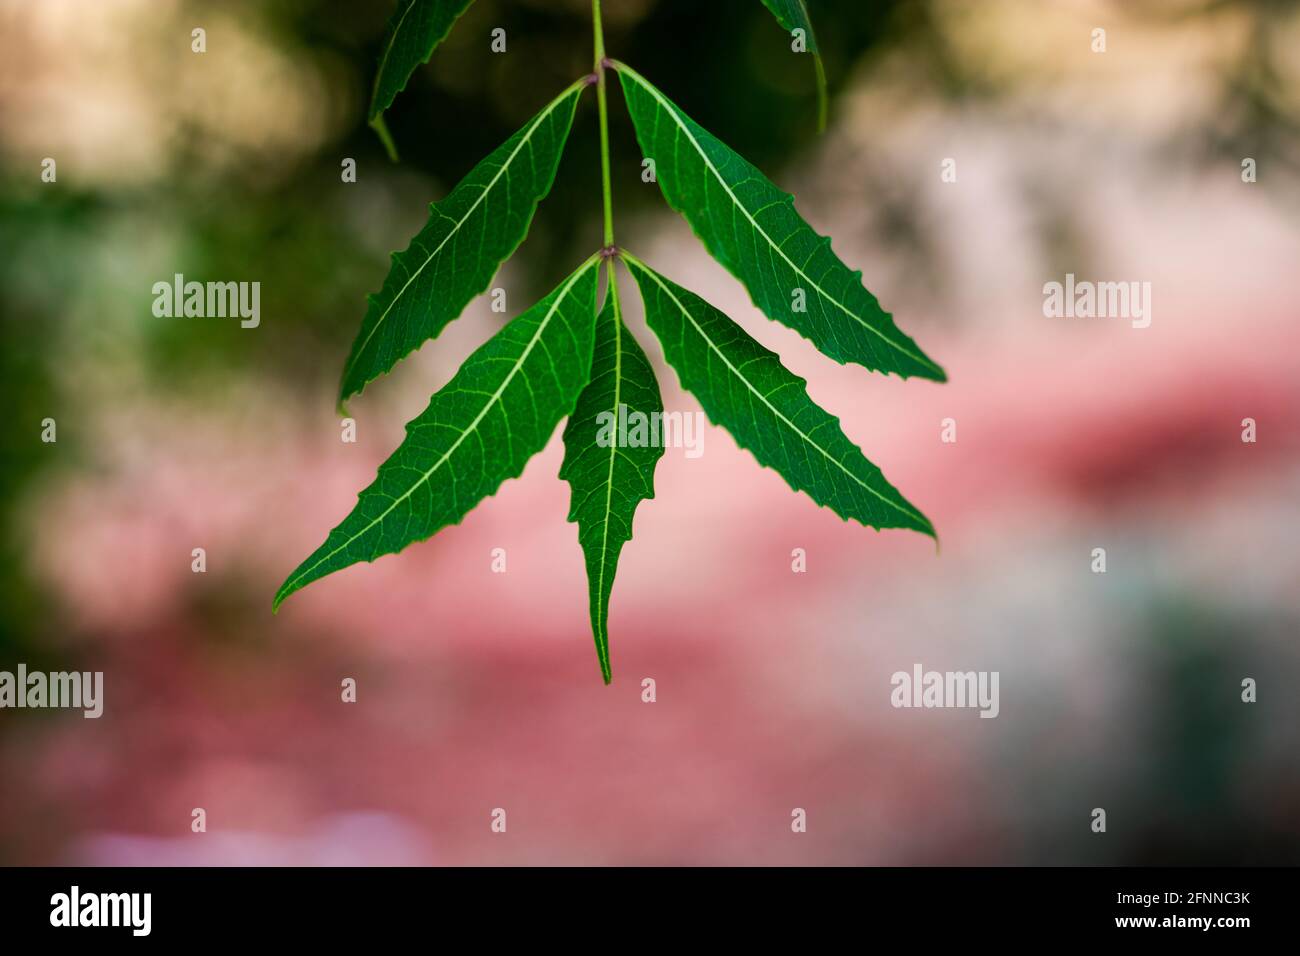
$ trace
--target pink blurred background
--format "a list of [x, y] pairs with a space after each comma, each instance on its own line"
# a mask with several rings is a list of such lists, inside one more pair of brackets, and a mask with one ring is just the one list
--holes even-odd
[[[304, 91], [345, 67], [262, 36], [235, 11], [218, 12], [239, 52], [207, 54], [238, 104], [259, 99], [238, 83], [259, 63], [266, 115], [153, 87], [130, 60], [129, 32], [189, 25], [199, 4], [5, 4], [4, 60], [21, 47], [49, 69], [0, 72], [4, 161], [22, 201], [4, 213], [16, 229], [46, 197], [32, 172], [42, 155], [74, 156], [59, 179], [125, 206], [128, 215], [61, 248], [96, 282], [6, 291], [63, 313], [49, 388], [60, 405], [60, 444], [28, 453], [55, 456], [13, 503], [15, 552], [41, 601], [6, 656], [105, 673], [105, 714], [0, 712], [0, 860], [7, 863], [542, 864], [1296, 863], [1300, 850], [1299, 625], [1300, 621], [1300, 297], [1295, 163], [1260, 160], [1257, 183], [1242, 182], [1240, 162], [1263, 142], [1206, 153], [1196, 136], [1225, 119], [1217, 79], [1256, 39], [1250, 3], [1210, 16], [1153, 20], [1124, 4], [927, 3], [933, 35], [996, 96], [941, 97], [908, 34], [839, 62], [831, 129], [768, 171], [948, 375], [948, 385], [881, 377], [828, 361], [795, 333], [764, 318], [673, 214], [644, 202], [617, 216], [618, 239], [667, 276], [707, 297], [784, 360], [889, 479], [936, 523], [942, 547], [915, 533], [868, 531], [812, 504], [710, 425], [698, 460], [668, 449], [623, 555], [611, 605], [613, 686], [602, 687], [587, 622], [585, 578], [556, 436], [519, 479], [434, 539], [317, 582], [270, 615], [273, 589], [346, 513], [414, 415], [499, 322], [483, 300], [353, 406], [360, 441], [342, 444], [332, 393], [348, 335], [317, 341], [308, 315], [265, 314], [282, 351], [186, 387], [160, 387], [138, 360], [141, 290], [172, 271], [167, 223], [129, 213], [138, 193], [176, 177], [168, 136], [139, 128], [175, 123], [225, 147], [190, 170], [214, 197], [259, 148], [334, 176], [354, 119]], [[398, 167], [329, 200], [354, 241], [377, 256], [405, 245], [427, 202], [452, 185]], [[891, 708], [889, 675], [919, 662], [928, 669], [1000, 671], [1000, 716]], [[1082, 279], [1151, 282], [1153, 323], [1043, 317], [1043, 285], [1070, 272]], [[627, 295], [630, 325], [654, 361], [668, 410], [696, 410]], [[921, 256], [887, 218], [899, 204], [931, 240]], [[1294, 57], [1270, 83], [1286, 107], [1297, 106]], [[300, 349], [320, 371], [303, 379], [276, 367]], [[1293, 11], [1268, 26], [1278, 44], [1300, 37]], [[691, 83], [687, 63], [657, 80], [673, 96]], [[560, 174], [586, 182], [594, 167], [570, 156]], [[383, 280], [379, 258], [357, 280], [363, 295]], [[654, 4], [623, 13], [629, 42]], [[1089, 31], [1108, 27], [1108, 52], [1091, 53]], [[207, 574], [191, 573], [191, 548], [207, 549]], [[1090, 832], [1092, 808], [1107, 808], [1108, 832]], [[340, 702], [342, 678], [358, 681], [357, 703]], [[508, 572], [491, 573], [491, 549], [506, 549]], [[624, 124], [613, 147], [629, 157], [636, 149]], [[207, 833], [190, 832], [194, 807], [207, 810]], [[1093, 548], [1107, 549], [1107, 573], [1091, 572]], [[807, 573], [791, 573], [793, 548], [807, 550]], [[1258, 680], [1258, 703], [1240, 701], [1246, 677]], [[794, 807], [807, 810], [807, 833], [791, 833]], [[944, 158], [957, 159], [957, 183], [940, 181]], [[489, 829], [495, 807], [508, 811], [506, 834]], [[1245, 417], [1258, 422], [1258, 442], [1240, 440]], [[644, 677], [656, 680], [657, 702], [641, 702]], [[943, 419], [956, 420], [957, 442], [941, 442]], [[113, 25], [85, 26], [88, 5]], [[575, 248], [600, 238], [589, 219]], [[359, 322], [360, 296], [338, 305]]]

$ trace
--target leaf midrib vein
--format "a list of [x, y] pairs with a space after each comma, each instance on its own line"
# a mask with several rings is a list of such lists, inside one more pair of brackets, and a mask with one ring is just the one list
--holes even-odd
[[[598, 594], [598, 632], [602, 637], [600, 652], [603, 668], [608, 668], [608, 650], [606, 628], [603, 623], [605, 610], [604, 587], [612, 498], [614, 465], [617, 459], [617, 434], [611, 442], [608, 471], [606, 483], [606, 499], [602, 525], [601, 551], [599, 565]], [[622, 340], [621, 318], [612, 263], [609, 271], [611, 300], [615, 330], [615, 375], [613, 413], [615, 417], [615, 434], [617, 430], [618, 409], [621, 396]]]

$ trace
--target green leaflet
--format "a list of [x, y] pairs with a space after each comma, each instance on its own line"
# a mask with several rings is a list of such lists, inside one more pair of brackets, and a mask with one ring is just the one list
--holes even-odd
[[529, 458], [544, 447], [559, 421], [571, 412], [590, 375], [595, 323], [595, 297], [600, 258], [592, 256], [547, 297], [505, 326], [467, 359], [450, 382], [433, 396], [426, 410], [407, 424], [407, 438], [379, 469], [376, 480], [360, 493], [357, 506], [328, 536], [324, 543], [289, 576], [275, 596], [274, 608], [293, 592], [333, 571], [397, 551], [461, 520], [482, 499], [495, 493], [503, 481], [519, 476]]
[[776, 469], [794, 489], [806, 492], [817, 504], [828, 506], [841, 516], [875, 528], [909, 528], [935, 537], [933, 525], [888, 482], [881, 473], [841, 431], [838, 420], [810, 400], [803, 380], [786, 369], [776, 356], [747, 335], [737, 324], [699, 297], [660, 276], [627, 252], [621, 253], [641, 290], [648, 323], [661, 342], [668, 362], [676, 369], [684, 387], [694, 393], [711, 420], [727, 428], [741, 446], [750, 450], [761, 464]]
[[757, 169], [685, 115], [646, 80], [624, 64], [614, 62], [644, 155], [655, 159], [657, 179], [670, 206], [682, 213], [711, 254], [746, 285], [756, 305], [766, 314], [808, 337], [824, 354], [842, 363], [853, 362], [873, 370], [945, 381], [945, 372], [896, 327], [891, 317], [862, 285], [860, 271], [851, 271], [832, 252], [829, 239], [818, 235], [795, 211], [792, 197], [776, 188]]
[[438, 335], [491, 281], [501, 262], [510, 256], [525, 238], [537, 205], [551, 187], [573, 119], [579, 95], [588, 82], [584, 79], [574, 83], [472, 170], [442, 201], [430, 204], [430, 219], [405, 251], [392, 255], [392, 267], [379, 294], [368, 296], [368, 309], [342, 374], [340, 406], [421, 344]]
[[385, 42], [378, 66], [369, 114], [372, 126], [390, 106], [418, 66], [428, 61], [434, 49], [449, 33], [455, 21], [469, 6], [472, 0], [399, 0], [397, 8], [387, 26]]
[[577, 522], [588, 574], [590, 617], [604, 683], [611, 682], [607, 624], [609, 599], [622, 545], [632, 537], [633, 514], [641, 500], [653, 498], [653, 473], [663, 451], [662, 444], [636, 447], [612, 441], [602, 447], [597, 436], [608, 435], [609, 416], [618, 423], [621, 405], [627, 408], [626, 416], [664, 411], [655, 375], [644, 353], [623, 324], [612, 259], [609, 262], [609, 298], [598, 316], [590, 384], [584, 389], [564, 431], [565, 457], [558, 476], [573, 487], [568, 521]]
[[796, 29], [802, 29], [805, 33], [807, 50], [813, 57], [817, 80], [818, 100], [818, 130], [824, 132], [827, 116], [827, 87], [824, 67], [809, 14], [804, 0], [763, 0], [764, 5], [769, 9], [783, 28], [792, 33]]

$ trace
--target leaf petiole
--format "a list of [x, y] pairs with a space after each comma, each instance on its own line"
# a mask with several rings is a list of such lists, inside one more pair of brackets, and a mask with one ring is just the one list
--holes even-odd
[[597, 80], [597, 91], [600, 143], [604, 234], [604, 245], [611, 248], [614, 243], [607, 100], [605, 68], [608, 62], [606, 58], [601, 13], [600, 0], [592, 0], [592, 11], [594, 46], [594, 67]]

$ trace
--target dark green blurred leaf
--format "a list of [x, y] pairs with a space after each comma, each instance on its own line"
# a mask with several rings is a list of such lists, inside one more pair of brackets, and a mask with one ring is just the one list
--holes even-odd
[[398, 7], [388, 23], [384, 45], [377, 70], [369, 117], [372, 124], [376, 123], [405, 86], [415, 69], [428, 61], [434, 49], [449, 33], [455, 21], [474, 0], [399, 0]]
[[807, 52], [813, 57], [817, 77], [818, 93], [818, 131], [825, 130], [827, 114], [827, 87], [824, 67], [809, 14], [804, 0], [763, 0], [764, 5], [771, 11], [779, 23], [789, 32], [793, 33], [796, 29], [803, 30]]

